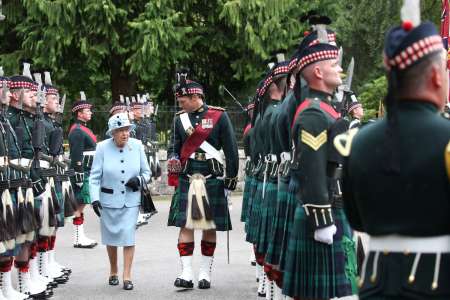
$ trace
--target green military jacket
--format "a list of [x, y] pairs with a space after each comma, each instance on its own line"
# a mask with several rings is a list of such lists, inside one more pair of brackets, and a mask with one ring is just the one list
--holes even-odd
[[71, 166], [75, 171], [80, 173], [82, 172], [89, 171], [89, 169], [85, 169], [83, 163], [83, 152], [90, 151], [95, 151], [97, 141], [96, 137], [91, 130], [87, 127], [85, 123], [77, 119], [71, 126], [69, 130], [68, 141], [69, 139], [70, 154]]
[[308, 94], [297, 109], [292, 128], [292, 139], [295, 147], [294, 156], [294, 163], [291, 167], [299, 184], [299, 199], [302, 203], [308, 217], [311, 230], [326, 227], [334, 224], [332, 213], [333, 190], [335, 183], [331, 185], [332, 179], [329, 172], [332, 167], [336, 167], [330, 159], [336, 152], [333, 146], [333, 141], [329, 139], [329, 136], [334, 136], [334, 125], [339, 117], [339, 115], [331, 105], [332, 96], [323, 92], [310, 89]]
[[[234, 178], [237, 176], [239, 163], [238, 151], [236, 139], [232, 123], [227, 114], [223, 109], [204, 104], [198, 110], [188, 114], [191, 123], [193, 127], [203, 124], [203, 117], [209, 109], [222, 110], [223, 112], [206, 140], [208, 142], [215, 148], [219, 150], [222, 149], [225, 155], [226, 169], [226, 178]], [[174, 129], [168, 149], [168, 157], [181, 157], [181, 150], [188, 137], [182, 124], [179, 112], [175, 118], [174, 123]], [[203, 150], [199, 149], [195, 152], [204, 152]]]

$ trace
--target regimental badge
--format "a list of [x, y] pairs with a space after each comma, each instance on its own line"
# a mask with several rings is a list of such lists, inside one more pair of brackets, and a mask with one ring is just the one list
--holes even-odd
[[208, 129], [213, 128], [213, 120], [211, 119], [202, 119], [202, 128], [204, 129]]

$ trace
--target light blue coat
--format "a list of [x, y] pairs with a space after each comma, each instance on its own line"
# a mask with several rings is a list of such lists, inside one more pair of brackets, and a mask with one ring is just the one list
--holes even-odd
[[89, 185], [91, 200], [94, 201], [99, 200], [103, 207], [112, 208], [134, 207], [140, 205], [140, 199], [141, 195], [140, 190], [135, 192], [125, 186], [128, 180], [135, 176], [142, 176], [147, 183], [150, 179], [151, 173], [141, 141], [133, 138], [129, 139], [126, 146], [121, 149], [116, 146], [112, 138], [97, 143], [97, 146], [89, 179]]

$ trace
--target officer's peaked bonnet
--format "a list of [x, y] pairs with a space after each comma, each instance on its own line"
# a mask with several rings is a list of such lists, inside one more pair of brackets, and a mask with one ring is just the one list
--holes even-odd
[[87, 101], [86, 95], [85, 95], [84, 91], [80, 91], [80, 100], [77, 101], [73, 103], [72, 110], [73, 114], [74, 113], [82, 109], [89, 108], [91, 108], [93, 105]]

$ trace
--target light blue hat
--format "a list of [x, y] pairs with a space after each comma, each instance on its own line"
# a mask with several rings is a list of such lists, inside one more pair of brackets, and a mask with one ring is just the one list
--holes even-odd
[[129, 127], [130, 131], [134, 130], [136, 126], [130, 122], [129, 117], [128, 119], [128, 114], [124, 112], [125, 113], [119, 113], [110, 117], [108, 121], [108, 131], [105, 133], [109, 136], [112, 136], [112, 132], [116, 129], [122, 128], [125, 127]]

